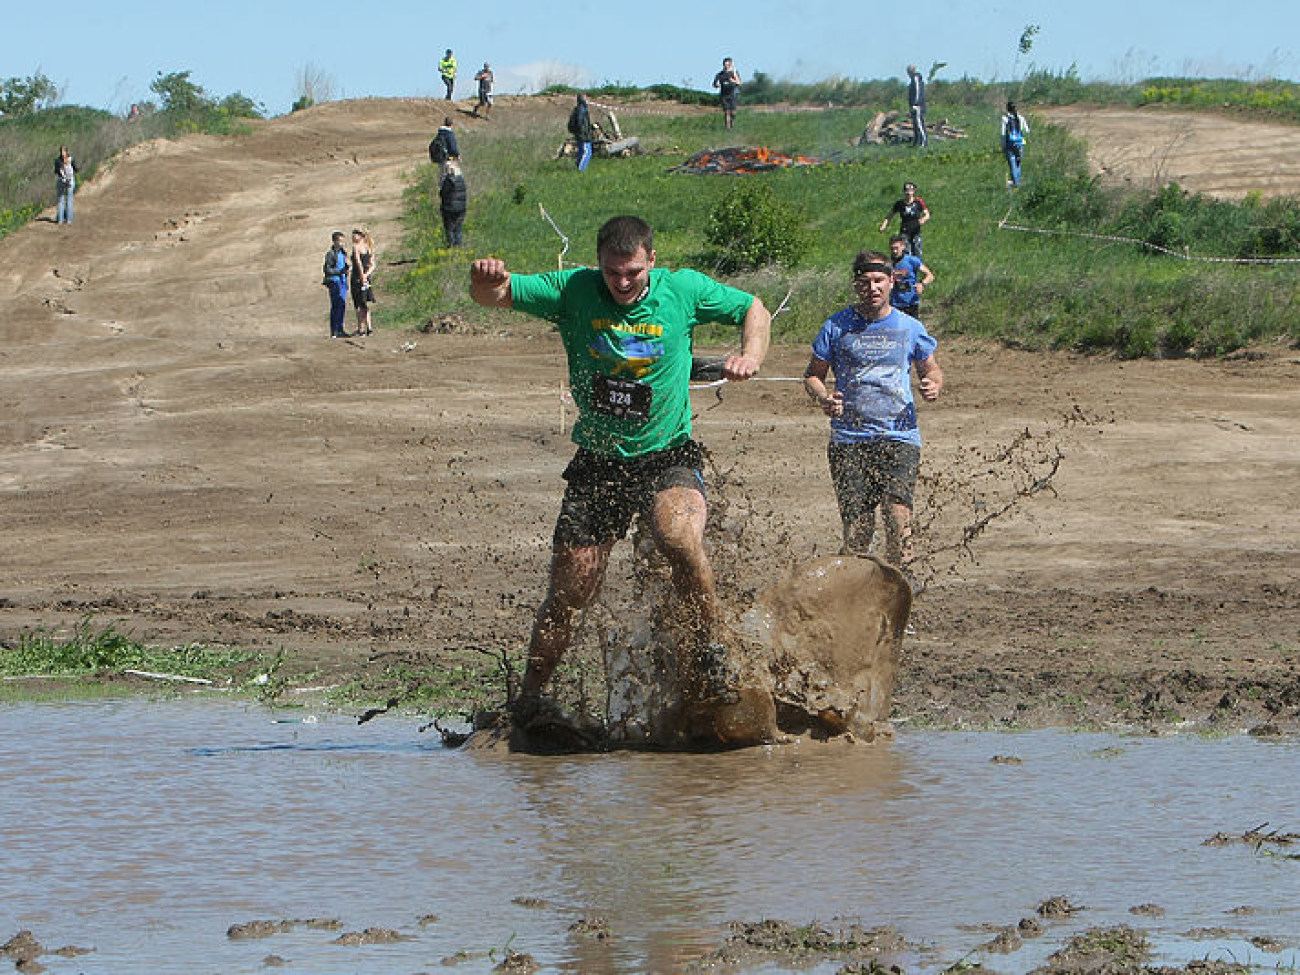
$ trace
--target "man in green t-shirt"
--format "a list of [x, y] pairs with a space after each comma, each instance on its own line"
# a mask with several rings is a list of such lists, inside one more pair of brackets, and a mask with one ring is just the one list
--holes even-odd
[[552, 718], [555, 708], [540, 695], [571, 641], [577, 616], [598, 594], [613, 544], [626, 534], [634, 514], [640, 514], [672, 569], [673, 587], [688, 635], [686, 671], [695, 673], [699, 687], [693, 691], [701, 701], [733, 701], [736, 689], [726, 649], [712, 638], [715, 621], [714, 576], [703, 543], [707, 515], [701, 447], [692, 439], [689, 388], [694, 327], [706, 322], [726, 322], [741, 326], [741, 350], [724, 359], [723, 377], [738, 382], [756, 376], [769, 344], [771, 315], [759, 299], [692, 270], [656, 269], [652, 230], [640, 217], [620, 216], [606, 222], [597, 235], [598, 267], [530, 275], [511, 274], [500, 259], [480, 259], [471, 264], [471, 298], [481, 305], [519, 310], [556, 323], [567, 355], [571, 390], [580, 414], [572, 436], [579, 449], [563, 475], [567, 485], [553, 539], [553, 556], [548, 594], [537, 612], [521, 694], [512, 707], [515, 724], [522, 727]]

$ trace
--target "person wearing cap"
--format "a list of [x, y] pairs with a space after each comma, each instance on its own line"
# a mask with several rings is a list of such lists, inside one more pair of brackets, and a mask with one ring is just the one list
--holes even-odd
[[[885, 254], [865, 250], [854, 257], [851, 275], [858, 301], [828, 317], [817, 334], [804, 378], [804, 388], [830, 419], [829, 467], [841, 516], [844, 554], [867, 556], [871, 550], [878, 509], [885, 528], [884, 560], [901, 569], [916, 589], [909, 571], [914, 555], [911, 526], [915, 485], [919, 470], [921, 440], [911, 382], [912, 369], [917, 372], [922, 400], [937, 400], [945, 379], [935, 355], [937, 344], [920, 321], [890, 306], [894, 266]], [[834, 392], [826, 385], [829, 374], [834, 373]]]
[[439, 75], [445, 87], [445, 100], [452, 100], [457, 67], [457, 62], [452, 50], [448, 47], [438, 65]]

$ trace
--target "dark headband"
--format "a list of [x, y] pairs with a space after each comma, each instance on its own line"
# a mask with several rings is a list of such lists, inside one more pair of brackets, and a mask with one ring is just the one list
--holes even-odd
[[892, 275], [894, 269], [892, 265], [880, 262], [869, 262], [854, 267], [854, 275], [857, 276], [870, 272], [877, 272]]

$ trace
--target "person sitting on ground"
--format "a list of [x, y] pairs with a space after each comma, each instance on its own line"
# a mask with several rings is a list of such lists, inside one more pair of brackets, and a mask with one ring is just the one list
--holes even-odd
[[741, 327], [741, 352], [727, 356], [722, 367], [724, 377], [736, 382], [756, 376], [769, 345], [771, 316], [760, 299], [689, 269], [673, 271], [657, 268], [652, 228], [637, 216], [612, 217], [599, 230], [596, 243], [598, 267], [526, 275], [511, 273], [500, 259], [484, 258], [471, 263], [470, 295], [475, 302], [488, 307], [510, 308], [554, 322], [566, 349], [570, 386], [580, 414], [572, 435], [579, 449], [563, 475], [567, 485], [554, 533], [549, 590], [536, 615], [521, 692], [512, 704], [514, 726], [525, 729], [565, 723], [541, 694], [573, 638], [577, 617], [598, 595], [612, 548], [638, 514], [670, 566], [677, 618], [682, 634], [683, 672], [697, 677], [696, 703], [735, 702], [740, 692], [726, 646], [719, 641], [713, 571], [703, 542], [707, 515], [701, 446], [692, 439], [689, 387], [692, 338], [697, 325], [718, 320]]

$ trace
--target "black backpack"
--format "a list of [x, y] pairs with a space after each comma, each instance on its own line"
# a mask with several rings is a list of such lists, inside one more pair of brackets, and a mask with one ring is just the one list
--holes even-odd
[[448, 157], [447, 146], [445, 140], [441, 138], [441, 132], [439, 132], [429, 144], [429, 155], [432, 162], [436, 164], [441, 164], [447, 161]]

